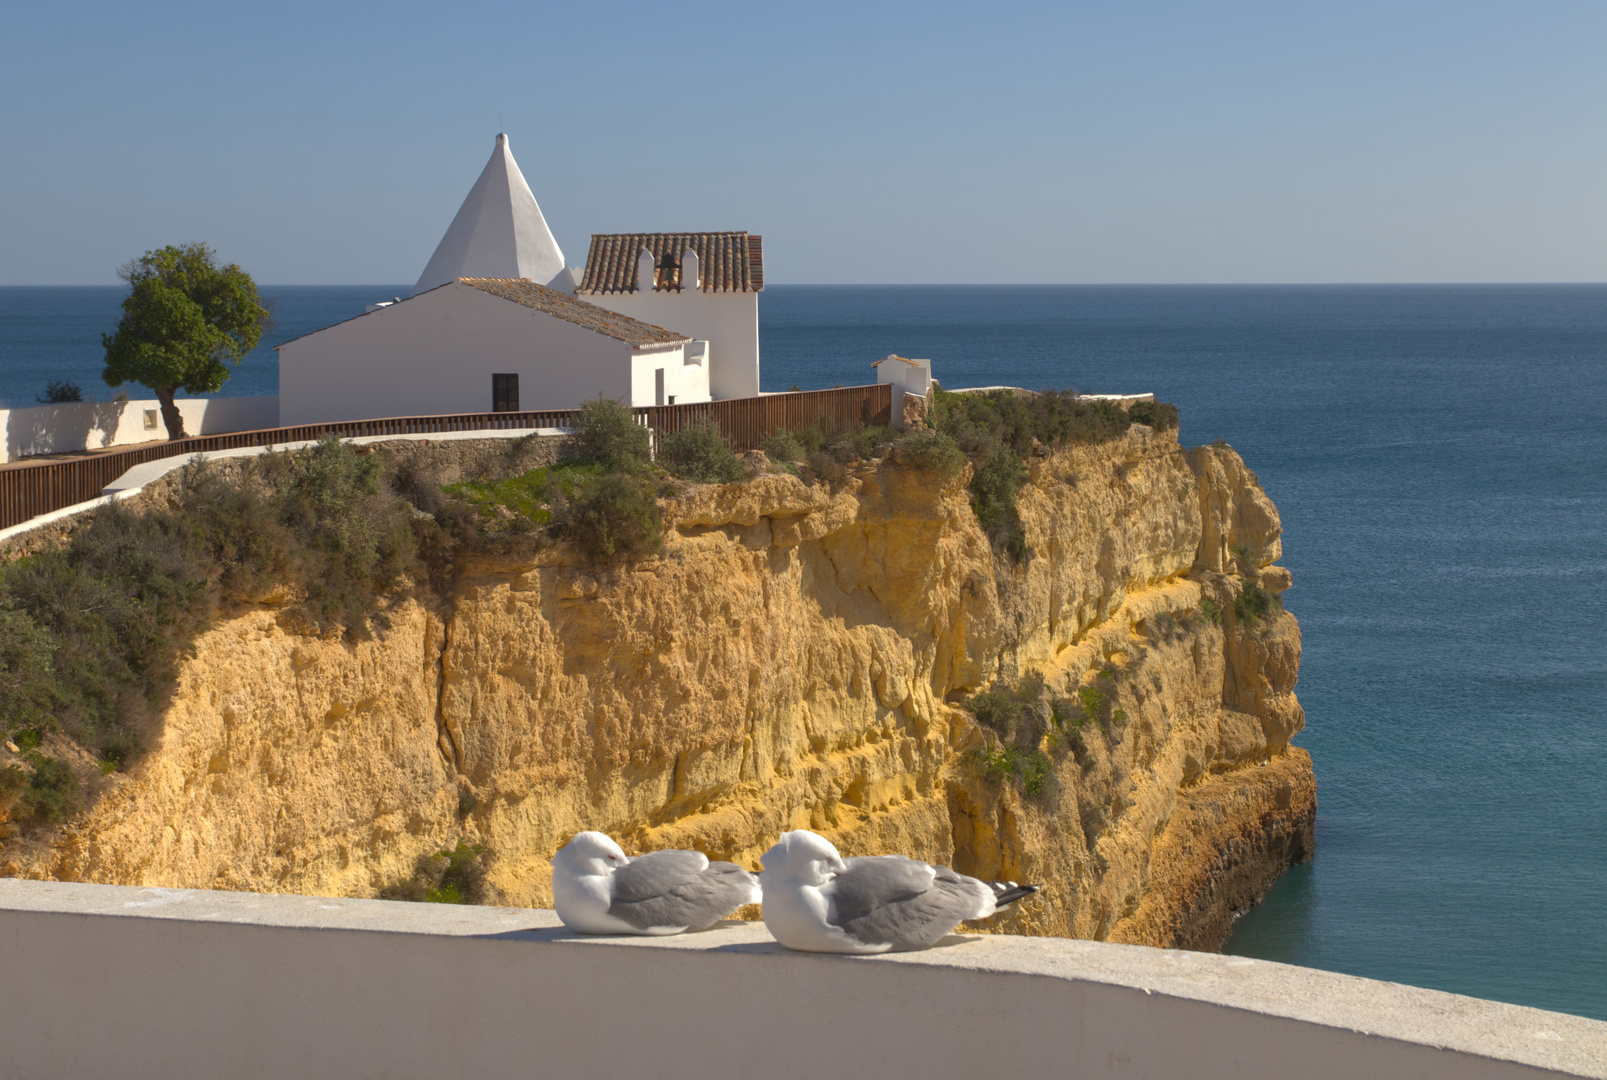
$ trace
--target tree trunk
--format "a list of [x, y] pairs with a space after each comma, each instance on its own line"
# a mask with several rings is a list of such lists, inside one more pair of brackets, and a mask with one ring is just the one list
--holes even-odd
[[183, 418], [174, 401], [175, 387], [153, 387], [159, 401], [162, 415], [170, 440], [187, 438], [183, 423]]

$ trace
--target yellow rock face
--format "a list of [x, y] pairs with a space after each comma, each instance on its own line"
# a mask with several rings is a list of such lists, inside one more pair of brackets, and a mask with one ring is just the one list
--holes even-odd
[[[1299, 656], [1299, 627], [1282, 611], [1250, 627], [1237, 624], [1232, 603], [1248, 574], [1273, 593], [1283, 589], [1277, 512], [1232, 450], [1204, 447], [1185, 455], [1173, 440], [1136, 425], [1122, 441], [1035, 457], [1019, 508], [1032, 556], [1018, 566], [994, 555], [968, 506], [964, 475], [949, 480], [890, 461], [861, 469], [836, 493], [780, 474], [694, 492], [667, 505], [664, 556], [633, 565], [587, 565], [563, 545], [518, 562], [466, 565], [451, 595], [434, 604], [398, 602], [383, 634], [358, 646], [300, 635], [265, 607], [210, 630], [183, 668], [159, 747], [80, 819], [33, 872], [72, 880], [366, 896], [409, 875], [419, 857], [465, 838], [495, 851], [491, 879], [511, 904], [550, 905], [550, 857], [576, 830], [603, 829], [631, 850], [680, 845], [751, 865], [785, 828], [811, 827], [851, 854], [900, 851], [983, 876], [1045, 883], [1044, 892], [996, 923], [999, 930], [1211, 948], [1284, 866], [1309, 854], [1316, 792], [1308, 755], [1287, 743], [1304, 721], [1293, 691]], [[1055, 778], [1038, 796], [981, 774], [973, 749], [993, 738], [954, 704], [994, 679], [1037, 669], [1056, 695], [1093, 683], [1107, 696], [1107, 720], [1084, 728], [1082, 752], [1050, 748]], [[1201, 612], [1208, 598], [1226, 615], [1219, 626]]]

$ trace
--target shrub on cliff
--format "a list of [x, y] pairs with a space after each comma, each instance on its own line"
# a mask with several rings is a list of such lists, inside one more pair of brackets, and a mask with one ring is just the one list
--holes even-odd
[[1174, 430], [1178, 427], [1179, 415], [1175, 405], [1162, 402], [1139, 402], [1132, 404], [1127, 413], [1132, 422], [1148, 425], [1158, 431]]
[[328, 435], [313, 446], [293, 453], [268, 454], [254, 461], [270, 496], [267, 512], [287, 532], [296, 581], [306, 595], [300, 607], [303, 614], [320, 627], [343, 626], [350, 638], [366, 637], [369, 620], [379, 608], [378, 597], [390, 588], [409, 564], [416, 545], [406, 504], [390, 492], [379, 489], [380, 458]]
[[7, 765], [0, 768], [0, 817], [8, 816], [20, 793], [26, 788], [28, 781], [28, 774], [17, 765]]
[[483, 845], [470, 845], [460, 840], [455, 848], [432, 853], [421, 858], [413, 875], [406, 881], [380, 889], [380, 899], [419, 902], [461, 904], [478, 904], [490, 902], [492, 890], [486, 881], [491, 854]]
[[773, 462], [796, 463], [804, 461], [809, 452], [796, 433], [784, 428], [776, 431], [763, 441], [760, 448]]
[[0, 735], [43, 724], [48, 721], [55, 700], [53, 670], [53, 644], [50, 635], [38, 625], [27, 612], [9, 608], [0, 608]]
[[662, 517], [651, 485], [646, 479], [619, 472], [612, 472], [604, 475], [565, 507], [561, 524], [562, 531], [585, 553], [594, 559], [644, 556], [657, 553], [662, 545]]
[[981, 725], [990, 729], [1007, 742], [1035, 744], [1043, 734], [1042, 701], [1045, 681], [1037, 671], [1028, 671], [1013, 686], [1008, 679], [1001, 679], [988, 689], [975, 693], [965, 700], [963, 707], [973, 715]]
[[637, 421], [634, 411], [617, 400], [600, 395], [583, 403], [580, 416], [572, 433], [569, 456], [591, 460], [610, 470], [636, 471], [651, 465], [651, 445], [649, 431]]
[[949, 435], [930, 428], [919, 428], [908, 435], [901, 443], [899, 449], [899, 458], [917, 468], [932, 471], [946, 477], [956, 476], [962, 471], [967, 463], [966, 455]]
[[1046, 702], [1045, 683], [1040, 673], [1028, 670], [1016, 683], [1003, 678], [990, 688], [972, 695], [962, 705], [983, 726], [999, 737], [997, 745], [985, 741], [975, 751], [977, 767], [984, 777], [994, 782], [1013, 781], [1027, 796], [1041, 796], [1052, 790], [1054, 782], [1054, 761], [1044, 750], [1045, 742], [1054, 751], [1069, 745], [1080, 761], [1087, 750], [1080, 733], [1080, 717], [1069, 729], [1065, 719], [1071, 710], [1062, 698]]
[[1274, 613], [1279, 607], [1279, 600], [1254, 581], [1246, 584], [1235, 599], [1233, 604], [1235, 615], [1239, 622], [1251, 626]]
[[808, 469], [805, 479], [817, 480], [836, 485], [846, 478], [848, 464], [876, 458], [904, 442], [899, 432], [887, 424], [840, 424], [823, 417], [807, 427], [796, 429], [780, 429], [765, 439], [760, 447], [772, 461], [785, 465], [798, 465]]
[[155, 513], [138, 516], [114, 505], [99, 511], [65, 548], [43, 552], [0, 569], [0, 649], [6, 653], [0, 711], [11, 731], [24, 724], [36, 730], [58, 727], [105, 760], [108, 748], [125, 759], [146, 714], [170, 681], [177, 658], [203, 623], [208, 584], [204, 554], [192, 523], [178, 515]]
[[698, 483], [733, 483], [747, 478], [747, 471], [742, 462], [727, 446], [718, 428], [712, 421], [704, 420], [679, 431], [660, 437], [659, 464], [675, 476]]
[[15, 808], [23, 820], [38, 824], [58, 824], [66, 820], [77, 809], [79, 784], [78, 778], [64, 762], [35, 753], [29, 755], [34, 771], [16, 799]]

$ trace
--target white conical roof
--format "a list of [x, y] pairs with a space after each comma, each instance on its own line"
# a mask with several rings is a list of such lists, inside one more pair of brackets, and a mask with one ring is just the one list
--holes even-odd
[[414, 288], [414, 295], [462, 277], [493, 278], [528, 278], [534, 282], [573, 292], [564, 257], [509, 149], [506, 134], [498, 134], [492, 156], [463, 203]]

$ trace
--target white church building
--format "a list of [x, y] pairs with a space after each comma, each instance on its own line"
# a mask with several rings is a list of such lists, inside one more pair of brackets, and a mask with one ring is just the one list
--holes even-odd
[[758, 294], [763, 287], [762, 239], [744, 232], [596, 234], [584, 267], [569, 267], [510, 151], [506, 135], [498, 135], [493, 153], [407, 299], [372, 305], [365, 314], [279, 345], [281, 425], [393, 416], [572, 408], [600, 393], [636, 406], [688, 403], [759, 395]]

